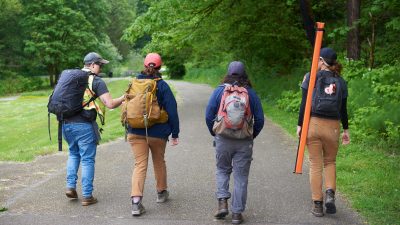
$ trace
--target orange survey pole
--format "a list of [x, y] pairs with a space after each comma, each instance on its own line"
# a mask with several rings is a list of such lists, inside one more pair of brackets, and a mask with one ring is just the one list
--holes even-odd
[[304, 115], [299, 145], [298, 147], [296, 161], [295, 169], [294, 173], [298, 174], [302, 174], [302, 170], [304, 154], [305, 149], [306, 141], [309, 125], [310, 115], [311, 113], [312, 95], [315, 84], [316, 76], [318, 67], [318, 63], [320, 55], [320, 49], [321, 47], [324, 28], [324, 23], [317, 22], [317, 29], [315, 42], [311, 69], [310, 78], [308, 89]]

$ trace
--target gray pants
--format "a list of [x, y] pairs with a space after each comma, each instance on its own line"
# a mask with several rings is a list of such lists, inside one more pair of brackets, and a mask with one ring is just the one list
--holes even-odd
[[242, 213], [245, 209], [247, 197], [248, 176], [252, 159], [253, 149], [253, 140], [238, 140], [225, 138], [217, 135], [215, 138], [216, 158], [216, 183], [217, 187], [216, 196], [218, 198], [230, 198], [231, 194], [229, 191], [229, 187], [230, 175], [233, 171], [234, 184], [233, 193], [231, 204], [231, 211], [234, 213]]

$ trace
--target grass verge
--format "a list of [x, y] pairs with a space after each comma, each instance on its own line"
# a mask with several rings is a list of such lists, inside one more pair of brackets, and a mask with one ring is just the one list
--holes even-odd
[[[45, 90], [26, 93], [22, 94], [17, 100], [0, 102], [0, 134], [0, 161], [30, 161], [36, 156], [57, 152], [57, 127], [58, 123], [54, 115], [51, 115], [50, 125], [51, 131], [52, 141], [49, 140], [48, 127], [47, 107], [48, 97], [52, 90]], [[124, 136], [124, 130], [120, 122], [120, 108], [106, 111], [106, 122], [102, 136], [102, 143]], [[108, 87], [113, 97], [119, 97], [128, 86], [129, 80], [118, 80], [108, 84]], [[63, 145], [63, 150], [67, 150], [67, 145], [64, 140]]]

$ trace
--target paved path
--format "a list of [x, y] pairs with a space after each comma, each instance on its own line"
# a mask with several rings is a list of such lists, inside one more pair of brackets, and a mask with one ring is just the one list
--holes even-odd
[[[132, 218], [130, 210], [130, 183], [133, 160], [129, 145], [122, 139], [99, 146], [96, 161], [95, 189], [94, 194], [99, 200], [98, 204], [83, 208], [78, 201], [70, 201], [64, 196], [66, 152], [38, 158], [33, 163], [0, 163], [0, 204], [8, 208], [8, 211], [0, 213], [0, 224], [160, 224], [230, 224], [230, 218], [223, 221], [215, 221], [212, 216], [216, 206], [214, 195], [215, 183], [214, 179], [215, 163], [212, 139], [208, 132], [203, 118], [206, 104], [212, 89], [207, 86], [174, 81], [173, 84], [179, 92], [179, 109], [181, 124], [180, 144], [175, 147], [168, 146], [166, 156], [170, 196], [170, 200], [163, 204], [155, 203], [155, 188], [153, 170], [149, 167], [145, 188], [144, 204], [147, 210], [146, 214], [138, 218]], [[306, 164], [303, 175], [292, 174], [295, 155], [296, 141], [278, 127], [267, 120], [263, 131], [255, 142], [253, 160], [250, 172], [247, 209], [244, 214], [245, 224], [362, 224], [361, 220], [355, 212], [347, 207], [345, 202], [338, 196], [338, 214], [315, 218], [310, 212], [311, 203]]]

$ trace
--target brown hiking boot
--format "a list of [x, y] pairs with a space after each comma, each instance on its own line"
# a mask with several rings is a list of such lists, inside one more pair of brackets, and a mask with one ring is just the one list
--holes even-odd
[[228, 203], [226, 198], [220, 198], [222, 199], [218, 199], [218, 208], [214, 216], [217, 219], [221, 219], [225, 218], [225, 216], [229, 214], [228, 207]]
[[67, 188], [66, 192], [66, 196], [69, 198], [73, 199], [77, 199], [78, 197], [76, 190], [72, 188]]
[[86, 206], [91, 205], [97, 203], [97, 198], [96, 198], [92, 196], [88, 198], [83, 198], [81, 204], [83, 205], [81, 206]]
[[241, 213], [232, 213], [232, 224], [241, 224], [243, 222], [243, 218]]
[[320, 217], [324, 216], [323, 209], [323, 202], [321, 201], [315, 201], [314, 200], [313, 205], [311, 212], [314, 216], [319, 217]]

